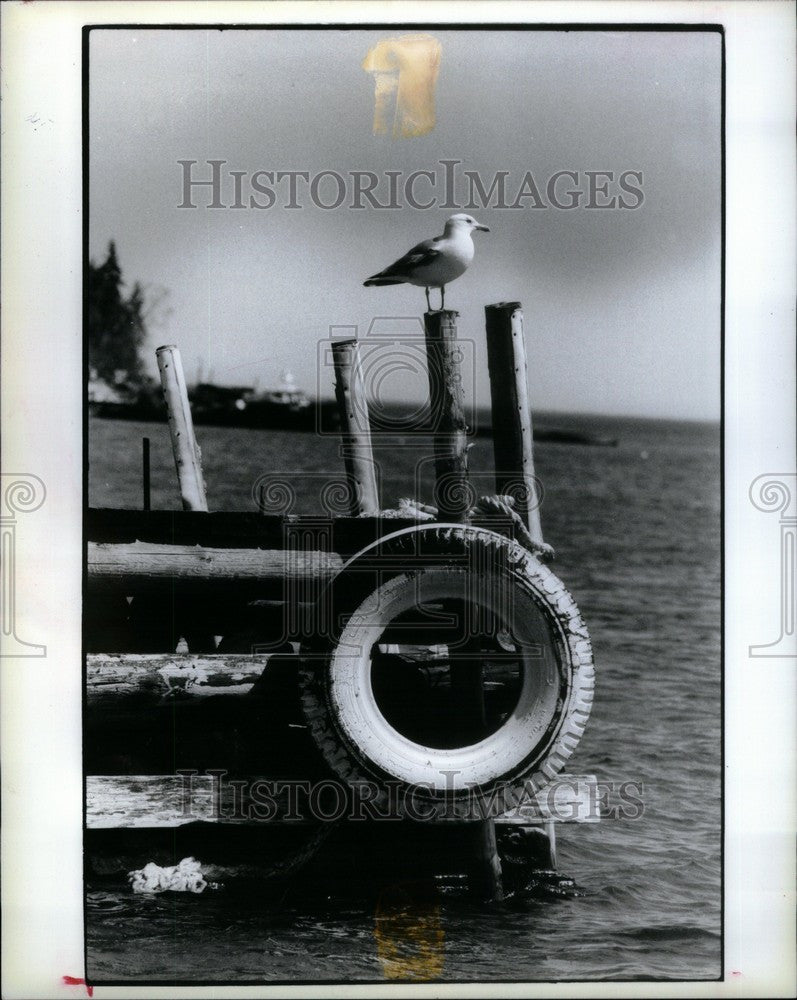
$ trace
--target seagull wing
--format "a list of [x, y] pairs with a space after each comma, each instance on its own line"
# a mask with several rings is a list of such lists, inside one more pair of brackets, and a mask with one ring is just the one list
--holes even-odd
[[421, 242], [411, 249], [402, 257], [377, 274], [370, 277], [368, 281], [379, 279], [394, 279], [400, 281], [411, 275], [416, 269], [428, 265], [438, 257], [441, 251], [437, 248], [440, 238], [435, 238]]

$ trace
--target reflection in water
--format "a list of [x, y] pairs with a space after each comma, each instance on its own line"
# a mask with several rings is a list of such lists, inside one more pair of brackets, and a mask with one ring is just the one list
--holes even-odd
[[384, 889], [378, 900], [374, 917], [377, 952], [386, 980], [425, 981], [441, 978], [444, 966], [444, 933], [435, 881], [401, 883]]

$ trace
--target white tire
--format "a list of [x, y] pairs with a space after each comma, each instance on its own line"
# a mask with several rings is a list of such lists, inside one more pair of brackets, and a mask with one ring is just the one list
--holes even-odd
[[[572, 597], [552, 571], [516, 542], [483, 528], [425, 525], [384, 542], [367, 559], [357, 560], [333, 583], [332, 626], [327, 637], [305, 648], [300, 680], [303, 711], [317, 745], [333, 771], [354, 786], [365, 781], [380, 787], [415, 789], [425, 800], [447, 806], [472, 802], [474, 792], [489, 798], [497, 788], [525, 793], [542, 788], [553, 779], [576, 748], [589, 715], [594, 690], [594, 672], [589, 634]], [[520, 678], [516, 704], [496, 728], [474, 741], [452, 746], [430, 745], [399, 731], [383, 709], [372, 685], [373, 655], [386, 628], [412, 609], [430, 606], [456, 602], [485, 611], [511, 635]]]

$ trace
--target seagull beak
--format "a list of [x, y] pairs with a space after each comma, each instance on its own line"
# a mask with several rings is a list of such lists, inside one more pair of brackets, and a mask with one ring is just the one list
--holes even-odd
[[482, 225], [477, 225], [475, 228], [480, 231], [489, 232], [489, 227]]

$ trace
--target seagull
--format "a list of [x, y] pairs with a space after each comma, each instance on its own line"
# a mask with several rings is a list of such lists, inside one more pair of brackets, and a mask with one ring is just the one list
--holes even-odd
[[406, 283], [425, 287], [427, 309], [431, 311], [430, 288], [439, 288], [441, 292], [441, 310], [444, 306], [445, 285], [465, 273], [474, 256], [474, 247], [471, 235], [474, 230], [489, 232], [489, 228], [479, 223], [467, 213], [460, 213], [451, 216], [447, 221], [442, 235], [424, 241], [412, 248], [409, 252], [382, 271], [370, 277], [364, 282], [365, 286], [379, 286]]

